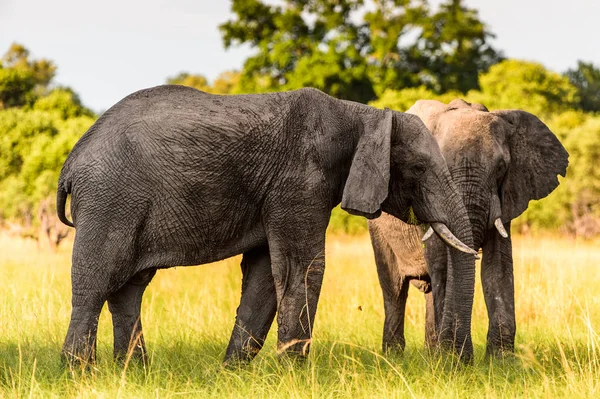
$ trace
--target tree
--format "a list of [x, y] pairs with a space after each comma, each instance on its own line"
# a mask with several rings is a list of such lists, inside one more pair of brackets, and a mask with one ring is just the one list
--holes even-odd
[[412, 49], [411, 53], [416, 60], [417, 65], [426, 65], [424, 80], [428, 87], [439, 93], [454, 90], [465, 93], [473, 89], [479, 89], [478, 78], [479, 74], [488, 70], [490, 66], [495, 64], [502, 60], [503, 56], [490, 45], [489, 40], [495, 37], [486, 25], [479, 20], [477, 10], [468, 8], [463, 4], [463, 0], [449, 0], [439, 6], [439, 10], [430, 18], [423, 20], [421, 35]]
[[569, 80], [577, 89], [579, 97], [579, 106], [583, 111], [596, 112], [600, 111], [600, 69], [596, 68], [592, 63], [587, 63], [580, 60], [577, 64], [577, 68], [568, 70], [565, 74]]
[[578, 103], [577, 90], [566, 77], [547, 69], [538, 63], [509, 59], [490, 67], [488, 73], [483, 73], [480, 77], [481, 92], [470, 91], [466, 97], [468, 101], [481, 103], [492, 109], [503, 109], [518, 108], [532, 113], [543, 119], [568, 110], [576, 108]]
[[36, 110], [40, 110], [58, 113], [64, 120], [81, 116], [93, 116], [93, 112], [87, 108], [83, 106], [79, 97], [73, 90], [67, 87], [60, 87], [52, 90], [47, 95], [40, 98], [32, 105], [32, 109]]
[[219, 74], [213, 83], [209, 91], [216, 94], [236, 94], [240, 91], [239, 87], [241, 74], [237, 71], [232, 70], [230, 71], [225, 71]]
[[206, 91], [209, 87], [207, 79], [202, 75], [198, 75], [190, 74], [186, 72], [182, 72], [177, 75], [173, 77], [167, 78], [167, 84], [172, 84], [183, 85], [195, 88], [199, 90]]
[[410, 108], [416, 101], [423, 99], [428, 100], [428, 99], [437, 100], [446, 103], [450, 102], [454, 99], [463, 97], [460, 92], [450, 91], [443, 94], [438, 94], [428, 89], [424, 86], [420, 86], [415, 88], [408, 88], [401, 90], [386, 90], [378, 100], [376, 100], [368, 104], [378, 108], [388, 108], [399, 111], [404, 112]]
[[[388, 89], [399, 89], [424, 85], [438, 92], [453, 90], [465, 91], [477, 87], [477, 75], [499, 59], [498, 53], [486, 41], [492, 35], [484, 24], [477, 19], [477, 13], [463, 6], [461, 1], [454, 0], [442, 6], [440, 11], [432, 16], [425, 0], [373, 0], [374, 9], [366, 10], [363, 0], [284, 0], [280, 6], [268, 5], [258, 0], [232, 0], [232, 10], [236, 17], [220, 26], [225, 47], [245, 43], [256, 49], [257, 53], [245, 61], [240, 83], [243, 91], [259, 92], [313, 86], [339, 98], [368, 102]], [[357, 16], [364, 12], [362, 20]]]
[[0, 222], [11, 221], [22, 225], [19, 230], [22, 234], [41, 238], [46, 237], [54, 248], [65, 237], [68, 230], [57, 221], [54, 205], [57, 180], [63, 163], [74, 144], [95, 120], [95, 115], [81, 104], [79, 97], [72, 89], [65, 87], [50, 89], [56, 68], [52, 62], [47, 60], [30, 60], [28, 51], [23, 45], [13, 44], [2, 59], [0, 70]]
[[14, 42], [9, 48], [0, 61], [0, 108], [16, 107], [31, 103], [38, 97], [44, 94], [48, 86], [55, 75], [56, 67], [53, 62], [45, 59], [33, 60], [29, 60], [30, 52], [22, 45]]
[[11, 68], [0, 68], [0, 109], [12, 107], [17, 107], [22, 106], [33, 101], [34, 96], [32, 92], [35, 86], [35, 81], [33, 76], [29, 71]]
[[323, 0], [286, 0], [283, 6], [269, 6], [258, 0], [232, 0], [232, 10], [236, 15], [237, 19], [224, 23], [220, 27], [226, 49], [235, 44], [247, 43], [257, 49], [257, 54], [247, 59], [243, 69], [240, 83], [242, 91], [261, 92], [297, 88], [309, 84], [341, 98], [363, 101], [373, 99], [375, 95], [366, 72], [366, 61], [361, 51], [364, 46], [363, 40], [359, 35], [359, 25], [351, 21], [350, 16], [363, 4], [362, 0], [339, 0], [335, 2]]
[[167, 78], [167, 84], [177, 84], [192, 87], [202, 91], [217, 94], [233, 94], [239, 92], [240, 73], [236, 71], [227, 71], [220, 73], [211, 86], [204, 75], [196, 74], [191, 74], [186, 72], [182, 72], [175, 76]]
[[51, 81], [54, 77], [56, 72], [56, 66], [52, 61], [45, 59], [31, 60], [29, 50], [19, 43], [13, 43], [4, 55], [1, 62], [3, 68], [11, 68], [19, 70], [29, 71], [32, 75], [35, 84], [45, 88]]

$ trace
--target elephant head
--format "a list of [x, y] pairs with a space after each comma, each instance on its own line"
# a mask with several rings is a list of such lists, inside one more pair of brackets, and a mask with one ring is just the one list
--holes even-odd
[[[482, 104], [471, 104], [457, 99], [446, 105], [438, 101], [430, 100], [419, 100], [407, 111], [420, 117], [431, 131], [439, 144], [453, 179], [464, 201], [471, 222], [475, 249], [483, 248], [482, 281], [490, 322], [488, 336], [488, 354], [506, 350], [513, 350], [515, 333], [514, 296], [510, 234], [510, 222], [527, 208], [529, 201], [543, 198], [555, 189], [559, 183], [557, 175], [565, 176], [568, 163], [568, 154], [556, 137], [540, 119], [529, 113], [519, 110], [502, 110], [489, 112]], [[431, 250], [426, 252], [428, 265], [435, 263], [434, 259], [443, 258], [441, 246], [431, 243]]]
[[[447, 324], [452, 327], [448, 329], [456, 349], [468, 359], [472, 356], [470, 327], [475, 275], [473, 243], [469, 221], [464, 204], [436, 141], [422, 121], [414, 115], [385, 110], [385, 118], [364, 121], [365, 132], [359, 141], [342, 199], [342, 208], [352, 213], [372, 218], [378, 217], [383, 211], [411, 224], [430, 223], [440, 238], [457, 250], [452, 250], [453, 264], [450, 274], [448, 292], [450, 296], [449, 302], [453, 304], [446, 317]], [[382, 135], [381, 131], [390, 133]]]
[[463, 252], [476, 255], [476, 252], [459, 240], [448, 228], [449, 223], [455, 224], [465, 216], [461, 214], [462, 204], [437, 143], [421, 120], [412, 114], [396, 112], [386, 109], [383, 118], [364, 117], [363, 134], [359, 140], [344, 189], [341, 207], [350, 213], [371, 219], [380, 217], [382, 210], [410, 224], [430, 223], [442, 239], [449, 245]]

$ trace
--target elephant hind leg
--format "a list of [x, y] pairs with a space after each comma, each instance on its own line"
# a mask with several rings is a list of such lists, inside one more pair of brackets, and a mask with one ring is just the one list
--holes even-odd
[[87, 299], [78, 299], [84, 296], [73, 294], [73, 306], [71, 314], [71, 319], [64, 344], [62, 350], [62, 358], [68, 365], [72, 367], [80, 365], [84, 366], [95, 361], [96, 343], [96, 337], [98, 325], [98, 320], [104, 301], [98, 298], [84, 297]]
[[425, 293], [426, 307], [426, 313], [425, 336], [425, 348], [432, 350], [438, 348], [438, 338], [435, 320], [435, 309], [434, 302], [433, 293], [431, 290]]
[[72, 272], [72, 309], [70, 322], [62, 351], [63, 360], [70, 366], [84, 366], [95, 361], [98, 320], [102, 307], [109, 294], [108, 284], [109, 280], [101, 272], [92, 273], [89, 268], [82, 270], [79, 263], [74, 261]]
[[112, 294], [119, 290], [134, 272], [129, 272], [133, 267], [132, 259], [133, 255], [131, 233], [123, 234], [112, 231], [110, 242], [99, 238], [97, 232], [99, 227], [94, 224], [94, 229], [88, 229], [82, 224], [77, 231], [74, 244], [71, 276], [72, 280], [72, 310], [70, 323], [62, 352], [63, 359], [71, 366], [84, 365], [95, 361], [96, 339], [99, 315], [104, 304]]
[[405, 335], [404, 337], [406, 303], [408, 295], [409, 285], [409, 280], [403, 277], [391, 287], [391, 290], [384, 290], [384, 300], [385, 316], [383, 338], [383, 352], [402, 352], [405, 348]]
[[263, 246], [244, 253], [241, 264], [242, 274], [242, 294], [240, 304], [238, 308], [235, 323], [223, 363], [227, 364], [251, 361], [261, 349], [272, 324], [277, 308], [277, 299], [271, 267], [270, 254], [267, 246]]
[[141, 306], [143, 293], [150, 282], [156, 273], [156, 269], [148, 269], [139, 272], [132, 277], [120, 288], [108, 297], [108, 306], [112, 315], [114, 339], [114, 358], [125, 361], [129, 359], [134, 359], [144, 361], [146, 360], [146, 352], [141, 321]]
[[376, 266], [384, 301], [385, 320], [384, 323], [382, 347], [384, 352], [403, 352], [405, 347], [404, 327], [406, 304], [409, 287], [409, 279], [403, 274], [403, 265], [399, 261], [390, 245], [385, 238], [372, 232], [371, 237], [374, 251]]

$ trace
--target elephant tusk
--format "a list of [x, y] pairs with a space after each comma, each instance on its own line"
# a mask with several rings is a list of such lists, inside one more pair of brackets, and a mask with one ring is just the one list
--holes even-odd
[[462, 252], [474, 255], [476, 259], [480, 259], [479, 258], [476, 251], [460, 241], [459, 239], [455, 237], [445, 224], [437, 222], [430, 224], [433, 229], [444, 242], [450, 246]]
[[494, 222], [494, 224], [497, 230], [503, 238], [508, 238], [508, 234], [506, 231], [500, 218], [497, 218]]
[[430, 238], [432, 236], [434, 232], [431, 226], [430, 226], [428, 230], [426, 231], [421, 240], [423, 242], [424, 242]]

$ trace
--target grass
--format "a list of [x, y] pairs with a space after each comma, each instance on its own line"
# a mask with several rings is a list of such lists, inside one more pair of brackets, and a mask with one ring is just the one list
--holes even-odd
[[430, 356], [424, 350], [424, 298], [419, 292], [411, 288], [407, 318], [407, 350], [403, 357], [384, 357], [380, 350], [383, 319], [382, 299], [368, 237], [330, 237], [327, 246], [327, 269], [315, 325], [314, 342], [308, 363], [290, 366], [277, 357], [275, 350], [275, 325], [263, 350], [249, 367], [238, 370], [222, 369], [221, 364], [239, 299], [241, 278], [238, 258], [203, 266], [159, 271], [145, 294], [142, 315], [150, 361], [147, 367], [120, 367], [111, 361], [112, 328], [107, 308], [101, 315], [98, 339], [98, 362], [91, 372], [73, 375], [61, 367], [59, 353], [68, 324], [70, 309], [70, 244], [65, 244], [57, 254], [38, 249], [36, 243], [0, 234], [0, 397], [157, 397], [250, 397], [265, 398], [350, 397], [354, 398], [465, 397], [526, 397], [600, 398], [600, 246], [596, 243], [554, 238], [516, 238], [514, 248], [517, 321], [516, 357], [490, 362], [484, 359], [487, 316], [479, 282], [476, 289], [473, 331], [476, 359], [475, 366], [462, 366], [448, 356]]

